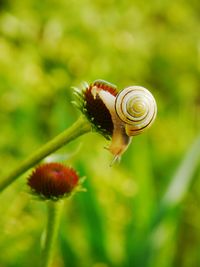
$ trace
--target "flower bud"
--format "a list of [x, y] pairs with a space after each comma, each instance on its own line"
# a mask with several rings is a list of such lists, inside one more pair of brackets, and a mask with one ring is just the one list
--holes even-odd
[[45, 199], [52, 199], [56, 200], [61, 198], [67, 195], [69, 195], [78, 184], [79, 177], [78, 176], [75, 170], [62, 164], [58, 163], [55, 163], [51, 162], [53, 163], [48, 163], [40, 165], [34, 170], [28, 179], [28, 184], [30, 187], [33, 193]]
[[89, 85], [84, 83], [82, 91], [75, 87], [76, 101], [72, 101], [81, 111], [87, 118], [90, 122], [93, 127], [93, 129], [103, 135], [106, 139], [111, 139], [113, 133], [114, 127], [113, 120], [112, 116], [115, 111], [114, 106], [115, 100], [117, 93], [117, 87], [110, 83], [103, 80], [97, 80]]

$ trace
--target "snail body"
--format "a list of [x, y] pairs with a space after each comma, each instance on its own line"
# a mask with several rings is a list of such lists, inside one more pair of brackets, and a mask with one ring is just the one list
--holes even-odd
[[133, 136], [143, 133], [146, 129], [150, 127], [155, 119], [157, 111], [156, 101], [151, 93], [146, 88], [139, 86], [130, 86], [118, 92], [116, 86], [103, 80], [96, 80], [91, 84], [86, 86], [82, 92], [78, 92], [79, 100], [82, 100], [79, 107], [89, 120], [97, 131], [104, 135], [108, 139], [112, 139], [108, 149], [114, 156], [114, 161], [120, 157], [125, 152], [129, 145]]

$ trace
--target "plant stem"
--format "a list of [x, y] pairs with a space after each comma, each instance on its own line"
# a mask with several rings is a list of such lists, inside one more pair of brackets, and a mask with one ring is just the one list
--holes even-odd
[[47, 220], [46, 233], [44, 246], [42, 250], [41, 257], [41, 267], [48, 267], [51, 265], [54, 249], [55, 242], [57, 237], [59, 226], [61, 214], [63, 201], [62, 200], [58, 201], [51, 201], [51, 200], [47, 202], [48, 214]]
[[18, 176], [22, 174], [30, 168], [32, 167], [44, 158], [61, 147], [65, 144], [66, 144], [80, 136], [90, 131], [91, 131], [91, 126], [89, 122], [83, 117], [81, 116], [71, 127], [67, 129], [63, 132], [50, 141], [45, 144], [19, 164], [14, 170], [4, 177], [1, 178], [0, 187], [0, 192], [2, 191], [9, 185], [16, 180]]

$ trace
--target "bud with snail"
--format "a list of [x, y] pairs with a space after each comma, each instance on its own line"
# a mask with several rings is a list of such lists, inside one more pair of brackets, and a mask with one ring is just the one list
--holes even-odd
[[150, 127], [155, 119], [157, 111], [156, 101], [151, 93], [143, 87], [139, 86], [130, 86], [118, 92], [117, 87], [112, 84], [102, 80], [97, 80], [90, 84], [84, 83], [82, 90], [75, 88], [75, 94], [78, 100], [74, 102], [91, 123], [94, 129], [108, 139], [112, 139], [108, 150], [113, 154], [114, 158], [113, 161], [116, 161], [125, 152], [129, 145], [133, 136], [143, 133], [146, 129]]

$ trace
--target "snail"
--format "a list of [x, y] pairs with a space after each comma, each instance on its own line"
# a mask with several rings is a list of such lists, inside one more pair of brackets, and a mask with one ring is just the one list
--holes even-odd
[[143, 133], [146, 129], [150, 127], [155, 119], [157, 111], [156, 101], [151, 93], [145, 88], [141, 86], [130, 86], [118, 92], [117, 87], [114, 85], [103, 80], [97, 80], [90, 84], [85, 83], [82, 90], [74, 89], [78, 100], [78, 107], [91, 123], [94, 129], [99, 132], [108, 139], [112, 139], [110, 145], [107, 149], [114, 155], [113, 161], [116, 161], [127, 149], [131, 141], [133, 136]]

